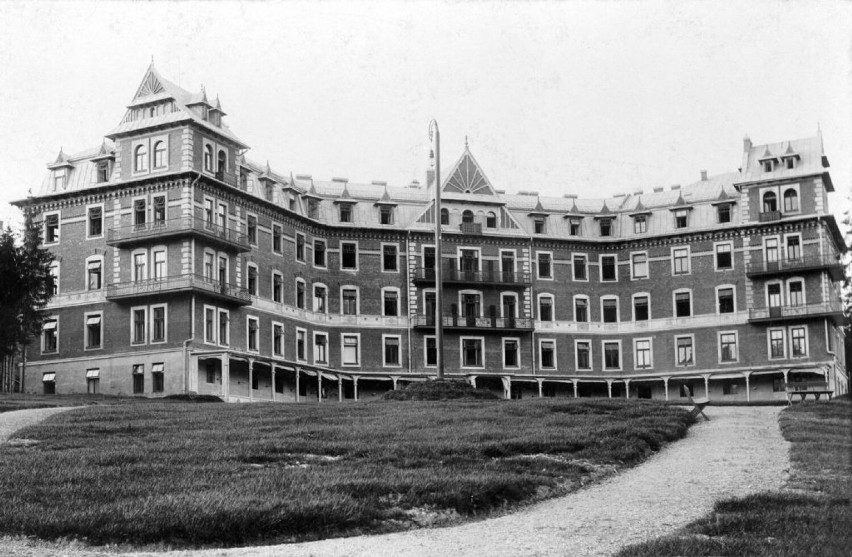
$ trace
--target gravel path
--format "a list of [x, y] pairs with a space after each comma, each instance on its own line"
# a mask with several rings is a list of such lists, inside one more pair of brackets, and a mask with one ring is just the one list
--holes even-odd
[[5, 443], [8, 438], [16, 431], [20, 429], [37, 423], [57, 413], [69, 410], [69, 407], [59, 407], [57, 408], [31, 409], [13, 411], [0, 413], [0, 444]]
[[[666, 448], [643, 464], [592, 487], [567, 496], [538, 504], [503, 517], [448, 528], [419, 530], [387, 535], [341, 538], [298, 544], [216, 550], [171, 552], [169, 557], [237, 557], [283, 555], [290, 557], [313, 556], [432, 556], [436, 555], [469, 556], [586, 556], [609, 555], [626, 545], [668, 533], [708, 513], [716, 500], [761, 491], [782, 489], [789, 466], [788, 443], [782, 438], [777, 421], [779, 407], [709, 407], [705, 411], [713, 421], [695, 424], [685, 439]], [[34, 546], [22, 541], [5, 539], [0, 545], [0, 551], [11, 550], [13, 555], [91, 555], [79, 547], [41, 547], [41, 553], [33, 552]], [[133, 557], [152, 556], [163, 557], [163, 553], [132, 553]], [[4, 416], [0, 414], [0, 433], [3, 429]]]

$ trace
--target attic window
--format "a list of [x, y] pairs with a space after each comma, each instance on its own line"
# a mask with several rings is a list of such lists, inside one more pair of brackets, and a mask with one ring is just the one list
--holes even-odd
[[385, 225], [393, 225], [393, 207], [389, 206], [380, 206], [380, 224]]
[[731, 204], [726, 203], [718, 205], [717, 209], [718, 223], [722, 224], [731, 222]]
[[488, 212], [486, 216], [486, 227], [489, 228], [496, 228], [497, 226], [497, 218], [495, 213], [493, 212]]
[[537, 234], [542, 234], [546, 233], [546, 217], [536, 217], [534, 220], [534, 232]]
[[[352, 223], [352, 208], [350, 204], [340, 204], [339, 209], [339, 219], [341, 223]], [[291, 197], [291, 203], [293, 200]]]
[[772, 159], [769, 159], [762, 161], [763, 168], [765, 172], [772, 172], [774, 169], [774, 160]]
[[647, 219], [646, 215], [638, 215], [634, 217], [634, 233], [638, 234], [647, 233]]
[[686, 209], [679, 209], [674, 212], [675, 220], [675, 228], [686, 228], [688, 225], [688, 217], [689, 211]]
[[578, 218], [573, 218], [569, 220], [570, 226], [570, 235], [575, 236], [579, 236], [581, 232], [581, 220]]
[[102, 161], [98, 163], [97, 174], [97, 183], [109, 182], [109, 163], [106, 161]]
[[784, 158], [785, 164], [787, 169], [794, 169], [796, 166], [796, 158], [794, 157], [786, 157]]
[[66, 185], [66, 179], [67, 177], [65, 168], [63, 169], [54, 171], [53, 182], [53, 191], [57, 191], [61, 189], [65, 189]]
[[612, 235], [612, 219], [600, 219], [600, 233], [602, 237], [608, 237]]
[[316, 219], [318, 212], [318, 201], [315, 199], [308, 199], [307, 210], [307, 215], [309, 218]]

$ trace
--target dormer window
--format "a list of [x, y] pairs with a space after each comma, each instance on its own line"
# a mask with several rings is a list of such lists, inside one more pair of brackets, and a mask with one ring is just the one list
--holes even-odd
[[289, 210], [295, 212], [296, 210], [296, 201], [295, 197], [291, 196], [289, 199]]
[[686, 209], [679, 209], [674, 212], [675, 220], [675, 228], [684, 228], [688, 227], [688, 219], [689, 211]]
[[67, 175], [65, 169], [55, 170], [53, 176], [53, 191], [65, 190], [66, 185], [66, 181]]
[[763, 169], [766, 172], [772, 172], [774, 169], [774, 159], [768, 159], [762, 161]]
[[784, 160], [786, 168], [789, 169], [795, 169], [796, 165], [796, 158], [794, 157], [786, 157]]
[[316, 219], [318, 212], [318, 201], [315, 199], [308, 199], [307, 206], [307, 215], [309, 218]]
[[570, 226], [570, 235], [577, 236], [581, 235], [581, 219], [577, 218], [573, 218], [569, 220]]
[[535, 234], [542, 234], [546, 233], [546, 219], [543, 217], [538, 217], [534, 219], [534, 230]]
[[339, 209], [339, 219], [341, 223], [352, 223], [352, 206], [349, 204], [340, 204]]
[[441, 224], [444, 225], [449, 225], [449, 213], [448, 209], [442, 207], [441, 212]]
[[727, 203], [724, 203], [717, 206], [717, 217], [718, 223], [722, 224], [731, 222], [731, 205]]
[[380, 224], [385, 225], [393, 225], [393, 206], [380, 206]]
[[106, 161], [102, 161], [98, 163], [97, 170], [97, 182], [100, 183], [109, 182], [109, 163]]
[[634, 234], [642, 234], [647, 232], [647, 215], [638, 215], [634, 217]]
[[486, 228], [497, 228], [497, 219], [496, 215], [493, 211], [489, 211], [486, 216]]
[[602, 237], [608, 237], [612, 235], [612, 219], [600, 219], [600, 233]]

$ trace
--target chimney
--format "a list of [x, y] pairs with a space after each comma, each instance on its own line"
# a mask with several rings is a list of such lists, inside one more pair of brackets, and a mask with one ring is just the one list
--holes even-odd
[[671, 190], [674, 191], [680, 190], [681, 186], [677, 184], [671, 186]]
[[751, 148], [752, 147], [752, 143], [749, 137], [746, 135], [743, 140], [744, 146], [744, 151], [748, 152]]
[[705, 169], [703, 169], [700, 171], [701, 181], [707, 181], [707, 170]]

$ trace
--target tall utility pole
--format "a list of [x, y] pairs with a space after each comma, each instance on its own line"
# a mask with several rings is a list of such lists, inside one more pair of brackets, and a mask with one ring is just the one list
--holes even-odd
[[429, 137], [432, 142], [431, 156], [435, 167], [435, 240], [435, 328], [437, 380], [444, 380], [443, 336], [442, 307], [442, 263], [441, 224], [441, 184], [440, 161], [440, 134], [437, 122], [433, 118], [429, 125]]

